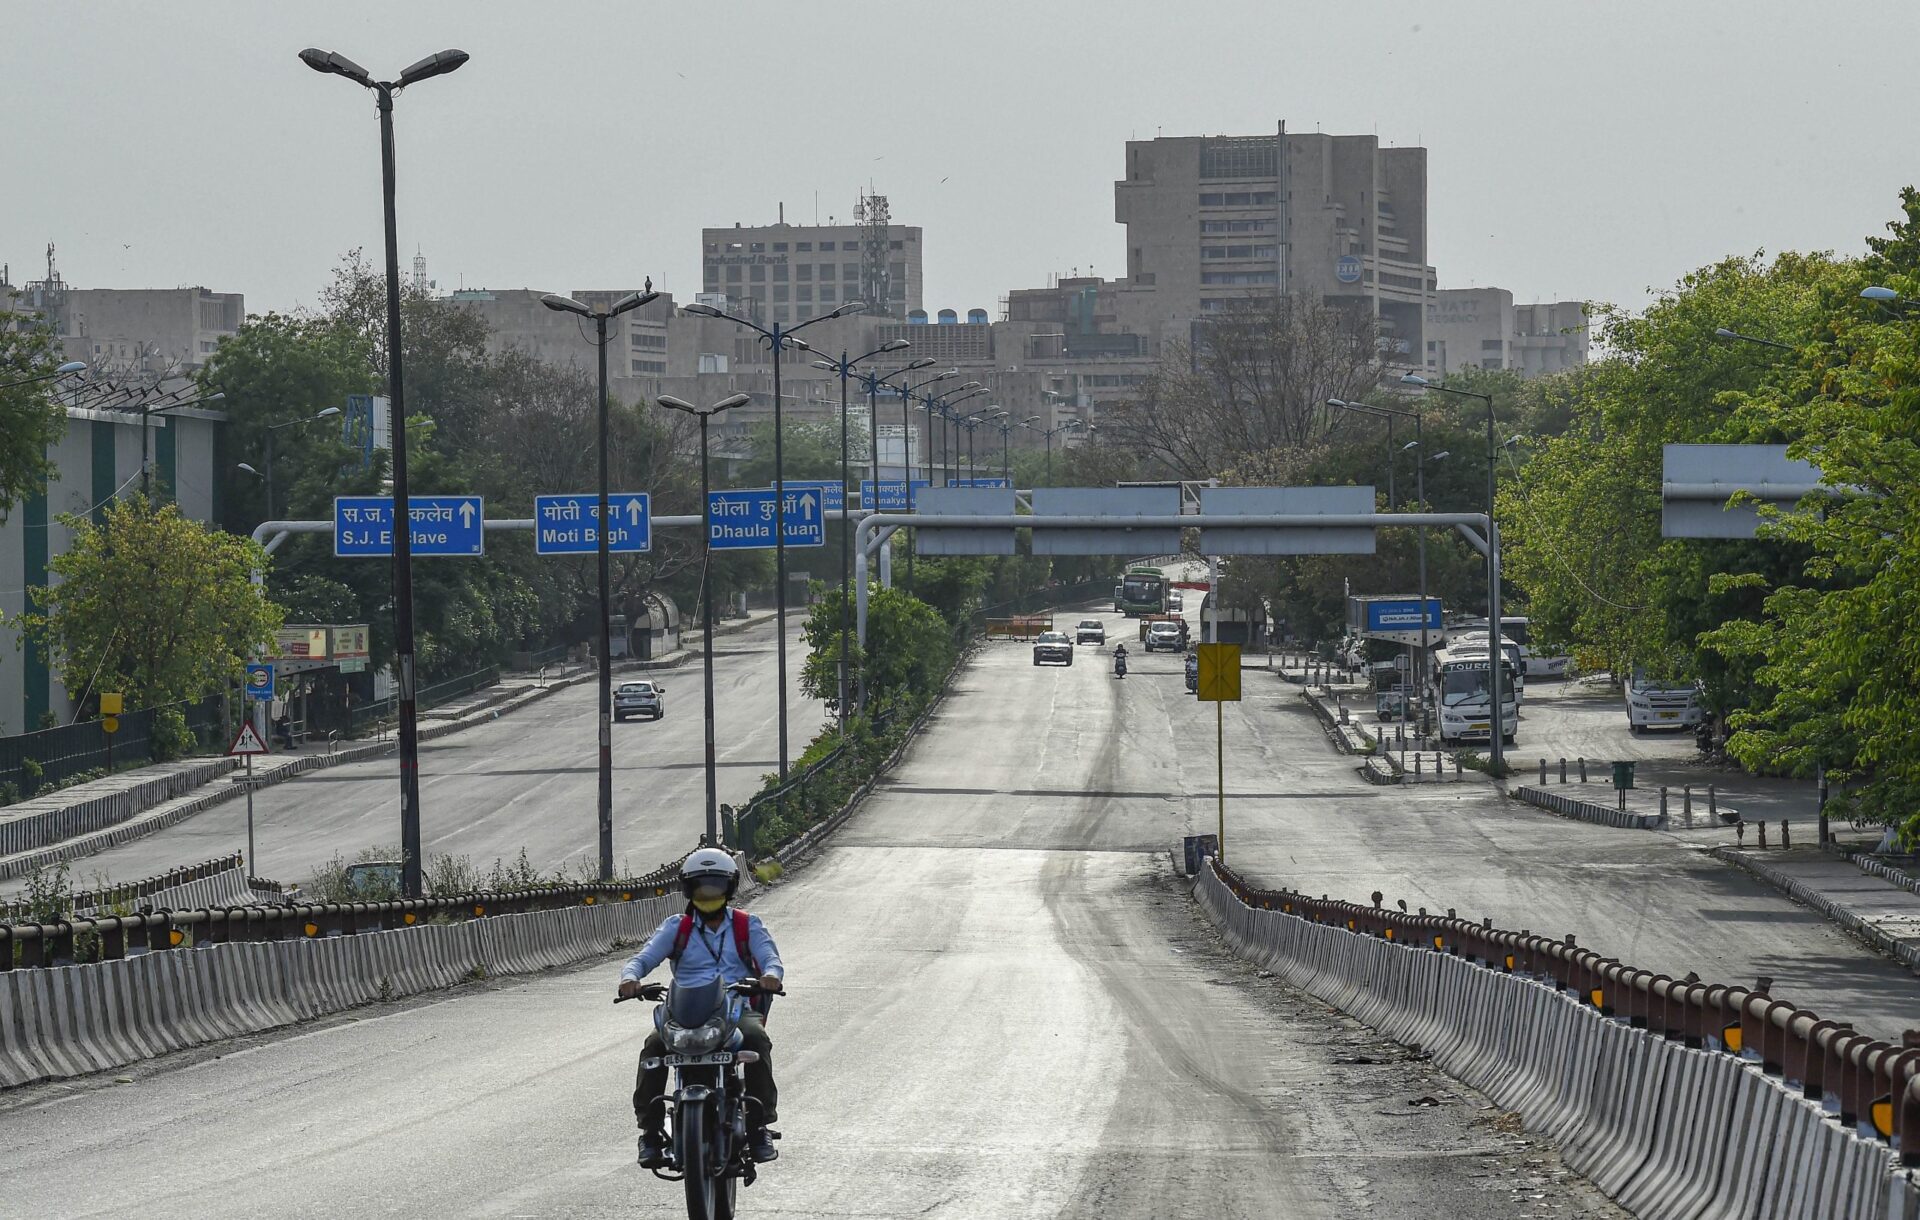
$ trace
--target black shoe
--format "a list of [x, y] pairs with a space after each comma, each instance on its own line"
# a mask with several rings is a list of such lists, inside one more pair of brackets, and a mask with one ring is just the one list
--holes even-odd
[[638, 1153], [638, 1162], [641, 1167], [652, 1169], [666, 1166], [669, 1161], [669, 1151], [664, 1136], [658, 1131], [642, 1131], [639, 1136]]
[[758, 1163], [765, 1163], [777, 1160], [780, 1154], [773, 1141], [773, 1136], [767, 1127], [760, 1127], [749, 1132], [749, 1147], [752, 1160]]

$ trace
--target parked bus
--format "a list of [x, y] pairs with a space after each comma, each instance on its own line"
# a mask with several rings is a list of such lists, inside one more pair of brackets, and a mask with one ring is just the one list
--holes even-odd
[[1705, 719], [1703, 692], [1698, 683], [1678, 680], [1663, 680], [1651, 677], [1637, 667], [1623, 688], [1629, 717], [1630, 734], [1638, 734], [1649, 728], [1696, 729]]
[[1529, 618], [1523, 616], [1501, 616], [1501, 634], [1504, 641], [1512, 641], [1519, 645], [1526, 676], [1564, 678], [1571, 658], [1563, 654], [1545, 654], [1533, 647]]
[[[1501, 648], [1508, 661], [1509, 670], [1514, 676], [1512, 690], [1514, 699], [1518, 702], [1524, 702], [1527, 667], [1525, 646], [1506, 637], [1503, 625]], [[1485, 652], [1490, 639], [1484, 628], [1465, 630], [1449, 637], [1448, 646], [1456, 648], [1470, 648]]]
[[[1488, 649], [1483, 640], [1477, 647], [1470, 643], [1452, 643], [1434, 653], [1428, 692], [1437, 735], [1443, 743], [1491, 740], [1491, 689], [1492, 673]], [[1502, 694], [1500, 716], [1503, 741], [1513, 745], [1517, 730], [1518, 704], [1513, 695], [1515, 671], [1511, 662], [1503, 659], [1501, 675]]]
[[1131, 567], [1123, 574], [1121, 582], [1120, 611], [1129, 617], [1165, 613], [1167, 581], [1163, 572], [1157, 567]]

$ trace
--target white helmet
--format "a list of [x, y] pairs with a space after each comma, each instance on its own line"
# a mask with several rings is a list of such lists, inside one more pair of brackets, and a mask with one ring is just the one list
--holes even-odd
[[[725, 898], [731, 899], [737, 890], [740, 879], [738, 866], [729, 854], [717, 848], [701, 848], [688, 855], [681, 868], [681, 879], [683, 891], [690, 900], [698, 896], [711, 897], [723, 890]], [[705, 896], [699, 891], [710, 891]]]

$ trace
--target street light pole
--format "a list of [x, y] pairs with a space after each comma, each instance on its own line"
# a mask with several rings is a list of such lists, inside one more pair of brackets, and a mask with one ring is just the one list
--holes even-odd
[[149, 419], [154, 414], [163, 414], [167, 411], [201, 405], [225, 399], [224, 392], [219, 392], [189, 401], [165, 403], [161, 400], [180, 391], [173, 391], [137, 405], [141, 418], [141, 498], [151, 504], [150, 480], [150, 434]]
[[447, 50], [420, 60], [403, 71], [396, 82], [374, 82], [363, 68], [338, 54], [310, 48], [301, 52], [299, 58], [315, 71], [339, 75], [375, 92], [380, 126], [386, 281], [386, 321], [390, 415], [394, 422], [390, 443], [393, 490], [392, 592], [394, 605], [395, 667], [398, 684], [398, 748], [401, 785], [402, 891], [405, 898], [419, 898], [423, 892], [417, 691], [411, 569], [411, 532], [395, 194], [396, 178], [392, 95], [410, 85], [457, 70], [470, 58], [464, 51]]
[[1489, 739], [1489, 759], [1491, 770], [1496, 777], [1504, 774], [1504, 718], [1502, 710], [1502, 668], [1504, 661], [1500, 623], [1500, 574], [1498, 528], [1494, 518], [1498, 448], [1495, 439], [1494, 399], [1492, 395], [1449, 387], [1413, 373], [1406, 373], [1399, 379], [1404, 383], [1457, 396], [1481, 400], [1486, 406], [1487, 470], [1489, 668], [1491, 705], [1491, 721]]
[[0, 384], [0, 391], [9, 390], [17, 387], [57, 378], [72, 374], [86, 371], [88, 365], [82, 361], [70, 361], [60, 365], [54, 371]]
[[337, 407], [328, 407], [311, 416], [265, 427], [265, 466], [264, 479], [266, 502], [266, 511], [263, 520], [274, 521], [274, 433], [282, 429], [299, 426], [340, 415], [342, 411]]
[[[905, 499], [905, 511], [912, 512], [916, 507], [911, 487], [913, 466], [911, 460], [910, 437], [912, 432], [911, 414], [914, 392], [932, 384], [958, 376], [958, 368], [951, 368], [943, 372], [902, 388], [903, 456], [902, 480]], [[910, 595], [914, 587], [914, 565], [915, 547], [908, 545], [906, 590]], [[927, 454], [929, 476], [928, 480], [931, 487], [931, 430], [934, 415], [929, 404], [929, 428], [922, 448]]]
[[596, 310], [570, 298], [548, 293], [541, 298], [544, 307], [592, 319], [595, 325], [598, 362], [598, 496], [595, 521], [598, 598], [598, 629], [597, 638], [599, 716], [598, 735], [598, 859], [600, 880], [613, 879], [612, 785], [611, 600], [610, 578], [609, 397], [607, 358], [609, 321], [656, 298], [649, 281], [646, 290], [628, 294], [607, 310]]
[[841, 389], [841, 438], [842, 512], [840, 650], [838, 669], [838, 717], [840, 734], [844, 738], [847, 732], [849, 713], [849, 665], [850, 627], [852, 522], [846, 510], [847, 484], [849, 476], [849, 422], [848, 385], [855, 366], [877, 355], [910, 347], [910, 342], [904, 339], [895, 339], [855, 359], [844, 349], [837, 361], [828, 359], [814, 361], [814, 366], [838, 373]]
[[784, 784], [789, 771], [786, 605], [787, 599], [781, 355], [788, 346], [805, 351], [812, 350], [804, 341], [794, 337], [795, 332], [813, 324], [857, 312], [865, 307], [864, 302], [849, 300], [833, 311], [786, 328], [776, 321], [769, 328], [703, 303], [684, 306], [683, 312], [722, 319], [755, 331], [768, 342], [773, 366], [773, 402], [776, 583], [776, 641], [779, 754], [778, 779]]
[[701, 463], [702, 562], [701, 593], [703, 632], [704, 731], [704, 761], [706, 796], [706, 845], [717, 845], [722, 841], [718, 818], [715, 717], [713, 679], [713, 607], [711, 569], [711, 514], [708, 436], [710, 418], [725, 410], [748, 403], [750, 395], [736, 394], [703, 409], [674, 397], [662, 395], [655, 399], [660, 405], [694, 415], [699, 420]]

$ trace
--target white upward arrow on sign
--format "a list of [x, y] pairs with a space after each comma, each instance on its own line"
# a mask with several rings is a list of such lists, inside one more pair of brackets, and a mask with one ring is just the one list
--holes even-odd
[[474, 511], [471, 501], [463, 501], [459, 509], [462, 519], [463, 527], [470, 528], [472, 524]]
[[801, 496], [799, 503], [803, 511], [803, 517], [810, 520], [814, 517], [815, 499], [812, 493], [808, 493]]
[[630, 525], [637, 527], [642, 510], [642, 504], [635, 498], [629, 500], [625, 507], [629, 518]]

